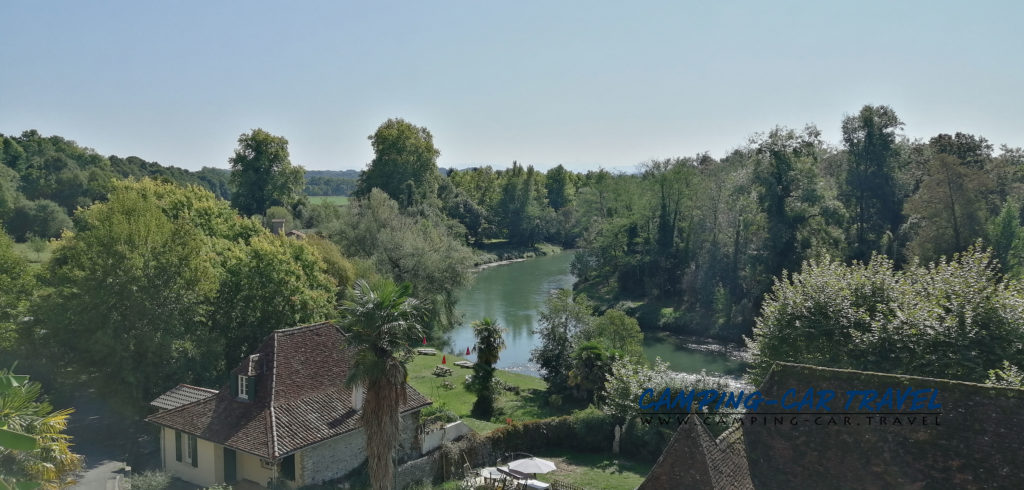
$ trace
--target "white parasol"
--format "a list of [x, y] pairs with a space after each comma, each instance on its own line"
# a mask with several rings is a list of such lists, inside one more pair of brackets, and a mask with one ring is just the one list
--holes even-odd
[[538, 458], [532, 457], [513, 461], [508, 464], [508, 468], [522, 473], [533, 474], [541, 474], [550, 472], [555, 470], [556, 468], [555, 464], [550, 461]]

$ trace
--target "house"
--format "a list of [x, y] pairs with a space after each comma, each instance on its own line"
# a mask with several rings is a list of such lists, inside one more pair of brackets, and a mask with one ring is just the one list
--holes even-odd
[[[1024, 479], [1024, 441], [1019, 434], [1024, 422], [1024, 389], [1001, 387], [948, 380], [838, 369], [778, 362], [757, 390], [765, 399], [781, 400], [792, 390], [802, 393], [809, 388], [833, 390], [835, 397], [828, 405], [832, 410], [803, 410], [780, 414], [775, 407], [745, 413], [742, 422], [714, 439], [697, 416], [691, 419], [696, 423], [682, 424], [639, 490], [675, 489], [681, 481], [700, 488], [726, 489], [825, 488], [1019, 488]], [[890, 390], [916, 394], [908, 408], [884, 395]], [[929, 406], [932, 393], [941, 407]]]
[[[323, 482], [344, 476], [365, 461], [365, 435], [360, 419], [364, 390], [351, 390], [343, 385], [354, 358], [355, 348], [346, 344], [346, 335], [334, 324], [327, 322], [275, 331], [267, 337], [259, 348], [230, 373], [230, 380], [218, 391], [180, 384], [152, 402], [160, 411], [145, 419], [159, 426], [162, 464], [166, 471], [183, 480], [202, 486], [246, 481], [264, 485], [272, 478], [283, 478], [296, 486]], [[421, 450], [417, 431], [419, 411], [432, 402], [406, 384], [407, 401], [401, 408], [399, 462], [419, 458]]]

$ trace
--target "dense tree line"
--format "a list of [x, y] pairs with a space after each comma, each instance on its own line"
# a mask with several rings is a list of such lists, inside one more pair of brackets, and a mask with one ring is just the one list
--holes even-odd
[[228, 174], [217, 169], [205, 168], [197, 172], [162, 165], [132, 156], [124, 158], [113, 155], [105, 157], [90, 149], [58, 136], [43, 136], [33, 129], [16, 136], [0, 135], [0, 220], [9, 233], [22, 242], [30, 236], [58, 238], [62, 230], [72, 227], [69, 217], [77, 209], [105, 199], [115, 179], [148, 177], [176, 183], [180, 185], [197, 185], [205, 188], [222, 198], [228, 197]]
[[799, 130], [779, 127], [758, 135], [720, 160], [707, 155], [650, 162], [636, 175], [613, 175], [598, 171], [583, 175], [576, 191], [577, 220], [587, 224], [573, 268], [585, 291], [607, 304], [629, 304], [646, 328], [661, 328], [734, 340], [750, 333], [763, 299], [776, 277], [799, 271], [802, 262], [821, 251], [846, 261], [868, 260], [874, 253], [890, 257], [897, 271], [914, 259], [927, 263], [964, 250], [978, 239], [995, 250], [1001, 274], [1020, 275], [1020, 191], [1024, 178], [1024, 150], [1003, 146], [997, 155], [984, 137], [960, 133], [938, 135], [928, 140], [907, 140], [897, 132], [903, 125], [890, 107], [867, 106], [843, 120], [842, 145], [837, 147], [820, 140], [820, 132], [812, 126]]
[[303, 191], [306, 196], [348, 196], [356, 189], [357, 183], [357, 179], [320, 176], [312, 176], [307, 174]]

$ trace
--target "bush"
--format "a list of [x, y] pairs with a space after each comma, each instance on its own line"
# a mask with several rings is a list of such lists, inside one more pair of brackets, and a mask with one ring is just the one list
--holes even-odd
[[912, 263], [899, 272], [885, 256], [876, 256], [868, 263], [849, 266], [827, 257], [805, 262], [801, 272], [788, 279], [777, 280], [772, 292], [766, 297], [751, 340], [754, 382], [762, 379], [776, 360], [831, 367], [978, 382], [986, 382], [990, 370], [1001, 368], [1006, 360], [1016, 366], [1024, 363], [1024, 283], [1000, 277], [990, 254], [975, 246], [950, 259], [927, 265]]
[[420, 413], [420, 422], [426, 429], [437, 425], [442, 425], [460, 420], [458, 415], [442, 402], [424, 408]]
[[664, 426], [656, 423], [645, 425], [636, 419], [631, 419], [627, 423], [622, 433], [620, 441], [620, 450], [623, 455], [647, 462], [657, 461], [674, 434], [677, 427], [673, 425]]
[[163, 490], [169, 488], [171, 481], [171, 475], [162, 471], [154, 471], [150, 470], [134, 476], [130, 480], [132, 490]]
[[614, 425], [612, 417], [592, 406], [584, 410], [578, 411], [571, 415], [571, 422], [575, 435], [573, 446], [585, 451], [603, 451], [609, 449], [614, 438]]

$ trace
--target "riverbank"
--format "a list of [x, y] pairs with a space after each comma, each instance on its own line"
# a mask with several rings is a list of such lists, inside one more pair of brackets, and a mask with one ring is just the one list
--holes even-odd
[[[436, 356], [417, 355], [407, 366], [408, 372], [408, 383], [418, 391], [426, 396], [437, 406], [442, 406], [458, 415], [466, 424], [478, 432], [485, 433], [503, 425], [492, 421], [509, 419], [520, 422], [567, 414], [570, 410], [565, 407], [550, 407], [546, 402], [546, 383], [539, 378], [523, 374], [500, 370], [496, 370], [495, 377], [507, 386], [516, 388], [510, 390], [501, 390], [495, 402], [495, 418], [491, 420], [481, 420], [470, 417], [470, 411], [477, 396], [464, 388], [465, 377], [472, 374], [472, 370], [455, 366], [454, 362], [467, 360], [466, 358], [449, 353], [439, 352]], [[433, 375], [434, 369], [442, 363], [442, 355], [447, 363], [443, 364], [452, 370], [451, 376], [439, 377]]]
[[490, 267], [513, 263], [536, 257], [558, 254], [562, 252], [562, 247], [544, 242], [531, 246], [513, 245], [506, 240], [491, 240], [473, 247], [475, 270], [481, 270]]

